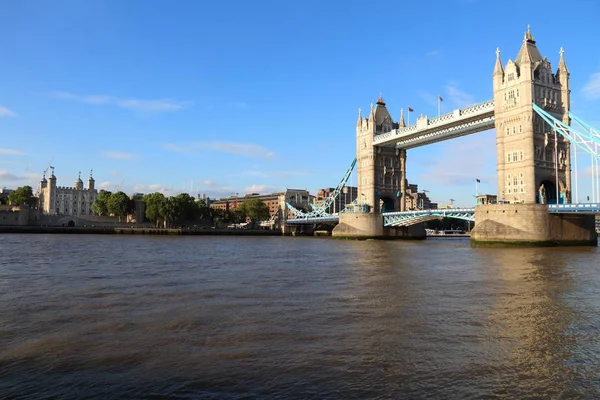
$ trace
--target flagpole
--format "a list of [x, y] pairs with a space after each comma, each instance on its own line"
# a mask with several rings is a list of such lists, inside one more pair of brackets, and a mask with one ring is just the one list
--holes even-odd
[[407, 126], [410, 126], [410, 119], [411, 109], [412, 108], [408, 107], [408, 113]]
[[439, 94], [438, 96], [438, 118], [440, 117], [441, 113], [441, 98]]
[[475, 186], [475, 190], [476, 204], [478, 204], [478, 184], [479, 182], [477, 178], [476, 179]]

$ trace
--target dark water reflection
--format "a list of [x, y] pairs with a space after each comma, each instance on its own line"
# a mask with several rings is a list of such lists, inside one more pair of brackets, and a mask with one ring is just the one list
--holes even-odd
[[600, 283], [598, 249], [471, 249], [465, 240], [431, 240], [422, 242], [336, 241], [327, 239], [191, 237], [187, 238], [5, 235], [0, 240], [0, 398], [205, 398], [226, 399], [251, 398], [600, 398]]

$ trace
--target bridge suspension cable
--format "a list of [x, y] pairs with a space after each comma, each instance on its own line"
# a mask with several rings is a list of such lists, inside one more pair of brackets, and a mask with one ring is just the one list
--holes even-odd
[[297, 209], [288, 202], [286, 202], [286, 205], [295, 216], [300, 218], [328, 216], [329, 214], [326, 212], [331, 205], [337, 198], [346, 184], [351, 175], [354, 168], [356, 164], [357, 159], [355, 157], [350, 166], [346, 172], [344, 176], [337, 186], [323, 202], [320, 206], [315, 207], [311, 205], [313, 209], [307, 213]]
[[551, 114], [534, 103], [533, 109], [551, 128], [554, 132], [559, 134], [575, 145], [574, 154], [574, 166], [576, 178], [575, 181], [575, 201], [578, 203], [579, 199], [577, 173], [577, 149], [580, 149], [591, 156], [592, 188], [592, 201], [596, 202], [600, 200], [600, 185], [598, 181], [600, 174], [600, 136], [599, 131], [571, 113], [569, 113], [569, 117], [580, 125], [582, 129], [577, 129], [557, 119]]

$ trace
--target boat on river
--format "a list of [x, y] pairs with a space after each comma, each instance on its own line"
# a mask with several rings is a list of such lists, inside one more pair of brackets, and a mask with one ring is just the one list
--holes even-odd
[[470, 237], [470, 233], [463, 230], [449, 229], [451, 230], [425, 229], [427, 238], [428, 237]]

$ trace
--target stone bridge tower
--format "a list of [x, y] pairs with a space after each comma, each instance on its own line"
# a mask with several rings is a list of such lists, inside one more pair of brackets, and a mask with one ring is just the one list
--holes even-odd
[[538, 203], [556, 203], [558, 195], [559, 202], [570, 202], [571, 184], [570, 143], [560, 135], [556, 135], [547, 123], [533, 111], [531, 104], [535, 103], [566, 124], [570, 124], [569, 114], [570, 106], [569, 73], [561, 49], [557, 72], [553, 73], [550, 61], [541, 56], [529, 26], [521, 47], [514, 61], [509, 59], [504, 69], [500, 57], [500, 50], [496, 51], [497, 56], [493, 76], [493, 88], [495, 108], [495, 121], [497, 142], [498, 184], [498, 198], [506, 202], [531, 204]]
[[357, 203], [369, 205], [371, 213], [379, 213], [383, 211], [393, 211], [404, 210], [406, 185], [406, 150], [393, 147], [378, 147], [373, 145], [374, 136], [405, 126], [402, 112], [398, 123], [394, 123], [387, 109], [384, 99], [380, 96], [377, 101], [375, 106], [371, 105], [371, 109], [368, 117], [364, 119], [360, 109], [356, 128], [358, 187]]

